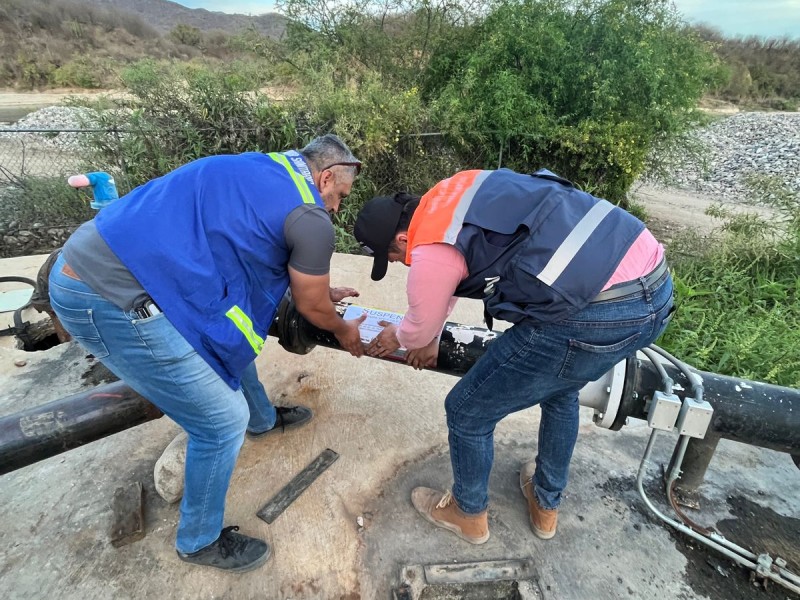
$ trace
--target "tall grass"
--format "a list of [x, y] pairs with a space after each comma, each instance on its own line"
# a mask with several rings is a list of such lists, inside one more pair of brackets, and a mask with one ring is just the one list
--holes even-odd
[[791, 387], [800, 387], [800, 207], [800, 198], [777, 180], [763, 177], [752, 180], [753, 192], [775, 209], [776, 218], [767, 220], [753, 214], [733, 215], [717, 207], [713, 213], [724, 221], [717, 233], [701, 243], [685, 240], [672, 247], [671, 255], [681, 256], [674, 265], [678, 311], [672, 324], [659, 343], [699, 369]]

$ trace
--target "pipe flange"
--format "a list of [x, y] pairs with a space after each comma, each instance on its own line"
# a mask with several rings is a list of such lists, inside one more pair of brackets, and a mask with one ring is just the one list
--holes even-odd
[[611, 428], [615, 421], [619, 410], [626, 376], [626, 361], [623, 360], [617, 363], [609, 375], [610, 380], [607, 385], [608, 399], [604, 412], [600, 412], [595, 414], [595, 424], [604, 428]]

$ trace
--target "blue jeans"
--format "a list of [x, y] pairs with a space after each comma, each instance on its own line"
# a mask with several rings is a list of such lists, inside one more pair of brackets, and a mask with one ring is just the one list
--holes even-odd
[[223, 526], [225, 499], [233, 469], [247, 429], [258, 432], [272, 428], [276, 420], [276, 412], [259, 380], [254, 362], [243, 373], [241, 390], [232, 390], [177, 331], [163, 314], [142, 319], [106, 300], [84, 283], [62, 273], [63, 257], [59, 257], [50, 274], [50, 296], [52, 307], [66, 330], [83, 346], [129, 386], [154, 404], [183, 428], [188, 434], [184, 492], [181, 504], [176, 546], [180, 552], [192, 553], [216, 541]]
[[450, 392], [445, 401], [454, 484], [452, 490], [459, 507], [466, 513], [475, 514], [486, 510], [488, 503], [488, 483], [493, 461], [493, 437], [496, 424], [509, 414], [537, 405], [541, 406], [534, 488], [540, 506], [549, 509], [558, 507], [567, 482], [569, 465], [577, 437], [579, 422], [578, 392], [588, 382], [598, 379], [618, 362], [655, 341], [669, 321], [673, 304], [671, 279], [668, 274], [649, 288], [618, 299], [591, 304], [565, 321], [543, 324], [527, 320], [513, 326], [491, 344], [487, 351]]

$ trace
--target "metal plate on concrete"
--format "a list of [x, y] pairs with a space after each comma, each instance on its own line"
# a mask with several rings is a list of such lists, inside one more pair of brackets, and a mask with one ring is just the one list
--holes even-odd
[[331, 449], [326, 449], [313, 461], [308, 465], [258, 511], [257, 516], [266, 522], [270, 524], [295, 500], [329, 467], [339, 458], [339, 454]]
[[393, 590], [394, 600], [537, 600], [543, 598], [531, 559], [513, 559], [476, 562], [409, 566], [404, 568], [401, 573], [401, 584]]

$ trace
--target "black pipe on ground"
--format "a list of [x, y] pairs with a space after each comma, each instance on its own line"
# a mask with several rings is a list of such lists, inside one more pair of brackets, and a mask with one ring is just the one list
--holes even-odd
[[[452, 322], [446, 322], [441, 336], [437, 366], [431, 370], [456, 376], [463, 376], [484, 353], [488, 344], [502, 334], [479, 327], [467, 326]], [[299, 354], [308, 354], [316, 345], [336, 349], [342, 349], [334, 334], [316, 327], [304, 319], [296, 309], [293, 303], [284, 299], [280, 306], [269, 332], [270, 336], [276, 337], [283, 348], [292, 353]], [[402, 362], [402, 358], [390, 357], [381, 359], [396, 362]], [[340, 312], [344, 312], [346, 306], [338, 306]]]
[[[797, 390], [691, 369], [703, 379], [704, 397], [713, 407], [715, 413], [708, 431], [719, 437], [795, 455], [800, 454], [800, 391]], [[448, 322], [442, 333], [436, 371], [461, 376], [482, 356], [488, 344], [502, 334], [477, 327], [470, 327]], [[619, 410], [611, 428], [618, 431], [629, 417], [647, 420], [647, 413], [654, 391], [663, 389], [663, 383], [655, 367], [649, 361], [631, 358], [626, 361], [626, 379]], [[333, 334], [319, 329], [305, 321], [290, 302], [284, 302], [269, 334], [278, 336], [284, 348], [291, 352], [304, 354], [317, 345], [339, 349], [340, 345]], [[691, 390], [691, 384], [676, 366], [668, 363], [664, 368], [679, 388], [675, 392], [682, 400]]]
[[160, 417], [162, 413], [152, 404], [121, 382], [104, 385], [8, 416], [0, 418], [0, 475]]
[[[157, 408], [122, 383], [102, 386], [0, 419], [0, 475], [161, 416]], [[800, 453], [800, 394], [797, 390], [696, 371], [704, 379], [705, 397], [715, 410], [709, 433], [715, 436], [789, 453], [797, 464]], [[448, 322], [442, 333], [436, 371], [461, 377], [484, 353], [488, 345], [502, 333]], [[664, 387], [655, 367], [648, 361], [631, 358], [626, 361], [625, 380], [612, 428], [618, 430], [629, 416], [646, 420], [650, 400], [655, 391]], [[297, 311], [290, 301], [284, 300], [269, 331], [287, 351], [304, 355], [317, 345], [341, 349], [334, 335], [311, 325]], [[688, 391], [691, 385], [675, 366], [666, 365], [667, 373]], [[685, 392], [675, 391], [682, 398]]]

